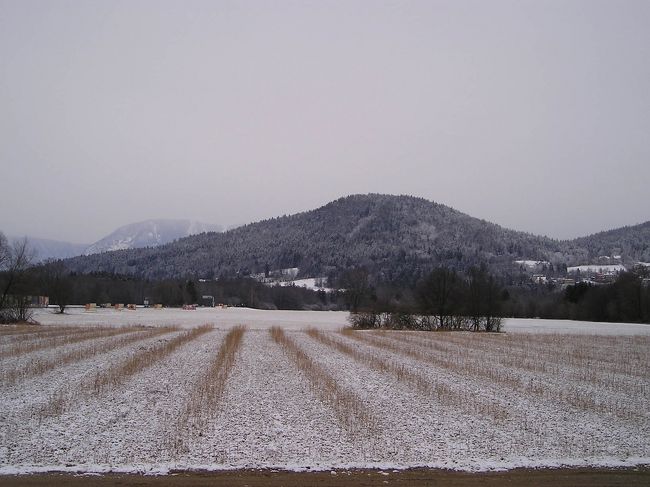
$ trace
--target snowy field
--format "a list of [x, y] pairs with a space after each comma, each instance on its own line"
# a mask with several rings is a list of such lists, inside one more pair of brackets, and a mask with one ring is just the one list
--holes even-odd
[[626, 267], [621, 264], [593, 264], [591, 265], [584, 265], [569, 267], [566, 269], [568, 274], [580, 272], [583, 273], [615, 273], [622, 272], [626, 271]]
[[469, 470], [510, 468], [520, 466], [633, 465], [650, 463], [650, 342], [649, 327], [536, 320], [508, 320], [505, 334], [339, 331], [348, 314], [331, 312], [269, 312], [241, 309], [184, 311], [176, 310], [99, 311], [92, 314], [76, 309], [64, 317], [42, 310], [36, 317], [45, 327], [0, 327], [0, 473], [47, 471], [138, 471], [163, 473], [172, 469], [228, 469], [266, 467], [292, 469], [436, 467]]
[[[177, 308], [154, 309], [150, 308], [139, 308], [131, 310], [98, 309], [92, 312], [86, 312], [83, 307], [67, 308], [64, 315], [55, 313], [57, 308], [52, 307], [48, 309], [35, 309], [34, 319], [43, 325], [82, 325], [125, 326], [132, 325], [155, 326], [176, 326], [188, 328], [209, 324], [219, 328], [229, 328], [234, 326], [243, 325], [250, 329], [266, 329], [272, 326], [301, 330], [311, 326], [334, 331], [346, 326], [349, 313], [341, 311], [269, 311], [246, 308], [198, 308], [194, 310], [184, 310]], [[504, 331], [511, 333], [557, 333], [580, 334], [630, 335], [650, 335], [650, 325], [619, 323], [599, 323], [562, 320], [518, 319], [505, 319], [504, 324]]]
[[177, 326], [189, 328], [205, 324], [209, 324], [223, 329], [244, 324], [250, 329], [265, 329], [275, 325], [287, 328], [302, 329], [309, 326], [314, 326], [336, 330], [347, 325], [348, 312], [330, 311], [325, 312], [305, 311], [269, 311], [246, 308], [218, 308], [200, 307], [195, 310], [185, 310], [178, 308], [155, 309], [151, 308], [138, 308], [134, 310], [117, 310], [105, 308], [87, 313], [83, 307], [67, 308], [64, 315], [57, 314], [55, 308], [35, 310], [34, 319], [44, 325], [98, 325], [119, 326], [134, 325], [157, 326]]

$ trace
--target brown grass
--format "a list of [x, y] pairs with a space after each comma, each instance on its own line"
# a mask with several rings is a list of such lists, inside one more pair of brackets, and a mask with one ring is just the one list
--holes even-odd
[[334, 339], [315, 328], [311, 328], [306, 331], [308, 335], [327, 346], [340, 352], [365, 365], [382, 373], [388, 373], [394, 376], [399, 380], [408, 384], [414, 387], [421, 392], [427, 393], [431, 392], [437, 387], [423, 376], [411, 371], [402, 364], [382, 359], [371, 353], [365, 352]]
[[35, 340], [31, 340], [17, 343], [0, 351], [0, 358], [5, 358], [19, 356], [38, 351], [68, 345], [98, 338], [104, 338], [126, 333], [133, 332], [132, 327], [122, 327], [112, 328], [103, 327], [101, 328], [77, 328], [70, 330], [63, 331], [59, 334], [43, 337], [38, 336]]
[[43, 374], [49, 371], [105, 353], [130, 344], [135, 342], [144, 340], [172, 332], [178, 330], [175, 328], [164, 327], [158, 328], [147, 328], [140, 326], [128, 327], [133, 332], [104, 343], [92, 343], [87, 346], [73, 350], [63, 354], [58, 355], [52, 358], [34, 358], [25, 364], [0, 371], [0, 384], [3, 386], [8, 386], [20, 381]]
[[14, 335], [18, 334], [27, 333], [34, 333], [44, 328], [39, 325], [33, 324], [14, 324], [6, 325], [2, 324], [4, 325], [0, 325], [0, 336]]
[[510, 376], [504, 373], [499, 368], [490, 367], [479, 361], [464, 360], [464, 356], [460, 354], [441, 356], [419, 350], [415, 347], [398, 343], [393, 337], [398, 335], [391, 333], [382, 332], [381, 335], [372, 335], [368, 333], [358, 333], [351, 330], [342, 331], [345, 335], [368, 344], [375, 347], [386, 350], [437, 366], [444, 369], [457, 372], [475, 377], [482, 377], [487, 378], [495, 382], [513, 387], [521, 385], [519, 379]]
[[239, 326], [230, 330], [224, 339], [216, 355], [205, 374], [195, 386], [189, 397], [184, 409], [178, 419], [176, 426], [176, 433], [172, 438], [172, 444], [168, 446], [175, 452], [188, 451], [188, 442], [189, 438], [198, 434], [205, 428], [210, 419], [218, 413], [227, 382], [232, 372], [237, 353], [240, 348], [245, 331], [245, 326]]
[[51, 326], [45, 327], [38, 325], [18, 325], [13, 331], [5, 330], [0, 330], [0, 344], [4, 346], [8, 344], [38, 339], [41, 337], [55, 335], [82, 329], [80, 326]]
[[[531, 372], [547, 376], [547, 381], [553, 381], [561, 377], [565, 383], [571, 382], [578, 386], [582, 386], [588, 383], [596, 387], [609, 390], [622, 395], [647, 396], [650, 388], [647, 378], [650, 373], [647, 363], [650, 352], [650, 337], [609, 337], [582, 335], [558, 335], [552, 334], [536, 336], [524, 334], [497, 337], [493, 336], [477, 337], [473, 334], [460, 334], [453, 336], [446, 334], [435, 340], [437, 348], [441, 346], [441, 342], [446, 342], [447, 353], [456, 354], [462, 351], [472, 355], [475, 359], [500, 365], [511, 374]], [[417, 345], [430, 344], [433, 338], [419, 334], [413, 336], [393, 334], [392, 338]]]
[[56, 416], [65, 412], [70, 405], [85, 396], [93, 395], [97, 396], [118, 387], [131, 377], [169, 355], [181, 346], [212, 330], [211, 326], [205, 325], [183, 333], [171, 339], [162, 341], [150, 348], [138, 350], [135, 354], [120, 363], [112, 365], [106, 370], [98, 372], [92, 380], [73, 390], [58, 391], [52, 395], [46, 404], [37, 408], [33, 414], [40, 419], [45, 417]]
[[647, 353], [650, 349], [650, 337], [642, 336], [635, 336], [631, 337], [621, 336], [578, 335], [556, 334], [507, 334], [499, 336], [486, 336], [481, 340], [477, 340], [472, 337], [444, 337], [446, 341], [459, 343], [461, 339], [463, 345], [469, 344], [474, 347], [481, 348], [507, 347], [508, 353], [518, 353], [538, 355], [544, 355], [547, 360], [553, 363], [579, 365], [605, 364], [616, 369], [620, 366], [620, 372], [625, 373], [636, 371], [645, 376], [650, 370], [650, 358]]
[[316, 363], [290, 338], [278, 327], [271, 327], [270, 332], [271, 336], [276, 343], [281, 346], [286, 354], [309, 381], [311, 389], [322, 401], [333, 409], [344, 429], [353, 437], [371, 434], [377, 430], [377, 421], [366, 409], [365, 405], [355, 394], [340, 387], [334, 377], [329, 374], [326, 369]]
[[140, 351], [127, 359], [121, 363], [113, 365], [109, 369], [102, 372], [98, 372], [92, 384], [92, 393], [98, 395], [103, 393], [108, 390], [118, 387], [131, 377], [166, 357], [183, 345], [212, 330], [212, 326], [208, 325], [204, 325], [185, 332], [169, 340], [164, 341], [151, 348]]
[[[605, 394], [598, 394], [583, 385], [586, 380], [616, 391], [646, 395], [648, 390], [647, 384], [630, 383], [626, 377], [612, 375], [606, 368], [602, 370], [605, 376], [594, 377], [598, 366], [591, 362], [585, 363], [568, 360], [555, 366], [546, 363], [546, 359], [551, 352], [537, 354], [533, 351], [520, 354], [486, 344], [479, 344], [480, 338], [468, 333], [460, 335], [438, 334], [434, 337], [426, 337], [416, 333], [415, 337], [406, 332], [380, 332], [373, 335], [354, 336], [370, 344], [423, 361], [465, 376], [485, 378], [508, 388], [526, 397], [532, 394], [554, 403], [560, 402], [584, 411], [611, 414], [623, 419], [631, 419], [645, 416], [645, 412], [630, 406], [627, 401], [610, 397]], [[541, 343], [548, 339], [550, 348], [557, 338], [537, 336], [534, 341]], [[582, 372], [571, 371], [579, 364], [582, 368]], [[580, 340], [588, 342], [590, 337], [580, 336]], [[603, 344], [602, 337], [597, 337], [596, 342]], [[522, 371], [533, 372], [534, 375], [522, 373]], [[590, 365], [594, 370], [588, 371]], [[406, 342], [408, 345], [395, 342]], [[464, 340], [468, 341], [466, 348]], [[430, 349], [435, 344], [435, 350]]]
[[[650, 385], [646, 379], [650, 374], [648, 359], [650, 352], [650, 339], [646, 337], [603, 337], [580, 335], [570, 335], [560, 336], [554, 335], [531, 337], [528, 333], [504, 337], [501, 341], [487, 340], [480, 342], [468, 337], [459, 337], [452, 341], [460, 347], [467, 347], [473, 350], [476, 355], [485, 354], [510, 369], [518, 369], [547, 375], [552, 379], [559, 377], [576, 384], [588, 384], [624, 395], [646, 396]], [[458, 342], [463, 338], [467, 338], [466, 342]]]
[[[496, 403], [476, 396], [465, 390], [457, 390], [442, 382], [438, 381], [433, 381], [422, 375], [411, 372], [409, 373], [420, 377], [418, 380], [428, 384], [427, 390], [433, 392], [438, 402], [443, 405], [456, 408], [471, 414], [475, 414], [479, 413], [490, 417], [495, 420], [503, 420], [507, 419], [509, 415], [507, 411], [502, 408]], [[378, 341], [364, 332], [359, 332], [349, 329], [344, 329], [340, 333], [345, 336], [370, 345], [381, 350], [387, 350], [401, 355], [405, 355], [420, 360], [426, 360], [426, 355], [406, 348], [397, 346], [386, 341]], [[440, 366], [440, 363], [436, 362], [435, 365]], [[447, 363], [444, 368], [449, 368]]]

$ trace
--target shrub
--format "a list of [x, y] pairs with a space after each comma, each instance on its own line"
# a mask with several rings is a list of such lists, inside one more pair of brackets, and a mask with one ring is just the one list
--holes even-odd
[[368, 329], [379, 328], [381, 325], [381, 315], [377, 313], [371, 312], [351, 312], [348, 318], [348, 322], [351, 324], [352, 328], [359, 329]]

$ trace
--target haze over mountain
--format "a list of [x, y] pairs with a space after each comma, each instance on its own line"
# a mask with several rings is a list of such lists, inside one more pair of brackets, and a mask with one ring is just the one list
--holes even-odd
[[[209, 231], [218, 232], [222, 230], [221, 226], [214, 224], [209, 224], [187, 219], [153, 219], [140, 222], [124, 225], [91, 245], [67, 242], [28, 236], [29, 245], [34, 252], [34, 262], [41, 262], [53, 259], [65, 259], [78, 256], [117, 250], [159, 246], [187, 236]], [[12, 241], [19, 240], [19, 237], [10, 237]]]
[[603, 255], [619, 255], [623, 262], [650, 261], [650, 240], [647, 233], [650, 222], [570, 241], [561, 241], [503, 228], [498, 225], [466, 215], [447, 206], [416, 197], [371, 194], [347, 196], [314, 210], [253, 223], [222, 233], [206, 233], [192, 236], [155, 248], [125, 250], [71, 259], [67, 262], [71, 270], [84, 273], [96, 271], [136, 275], [149, 278], [163, 278], [185, 276], [204, 278], [249, 275], [275, 269], [298, 267], [302, 277], [325, 276], [336, 277], [349, 268], [363, 266], [379, 280], [413, 281], [433, 267], [441, 265], [461, 270], [486, 263], [492, 272], [503, 274], [516, 271], [514, 261], [520, 259], [546, 260], [557, 266], [582, 264]]
[[[40, 262], [53, 259], [64, 259], [76, 256], [82, 255], [88, 247], [88, 244], [82, 244], [28, 236], [27, 237], [30, 249], [34, 252], [34, 262]], [[8, 240], [15, 241], [25, 237], [15, 237], [13, 236]]]
[[218, 232], [222, 229], [219, 225], [207, 224], [193, 220], [179, 219], [153, 219], [122, 226], [103, 238], [88, 247], [83, 253], [87, 255], [109, 251], [148, 247], [157, 247], [181, 238], [205, 232]]

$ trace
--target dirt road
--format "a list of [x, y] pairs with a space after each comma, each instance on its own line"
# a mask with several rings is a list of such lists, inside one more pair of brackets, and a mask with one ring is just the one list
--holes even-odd
[[504, 472], [470, 473], [423, 469], [418, 469], [395, 472], [391, 471], [362, 470], [327, 472], [309, 472], [241, 471], [206, 473], [179, 473], [163, 476], [123, 475], [119, 474], [101, 475], [48, 474], [13, 476], [0, 476], [0, 485], [10, 487], [39, 487], [43, 486], [66, 487], [97, 486], [101, 487], [118, 486], [156, 487], [160, 486], [181, 487], [265, 487], [269, 486], [302, 487], [312, 486], [320, 487], [369, 486], [399, 485], [412, 487], [429, 486], [479, 486], [486, 487], [507, 485], [512, 487], [549, 486], [557, 487], [638, 486], [650, 486], [650, 467], [617, 469], [542, 469], [538, 470], [520, 469]]

